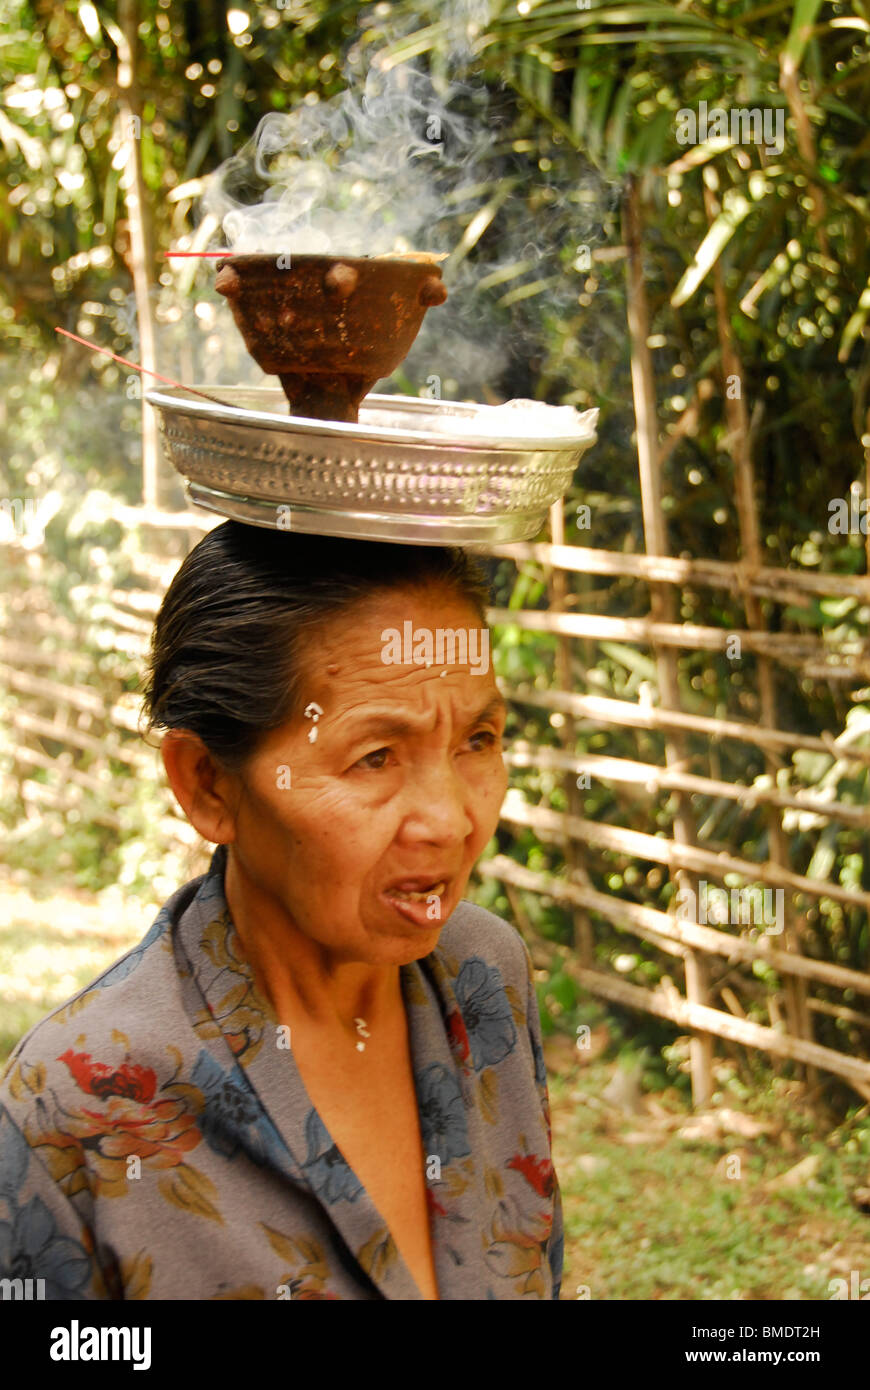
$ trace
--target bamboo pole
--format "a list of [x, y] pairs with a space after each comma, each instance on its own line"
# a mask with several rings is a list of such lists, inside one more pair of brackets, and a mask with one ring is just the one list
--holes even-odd
[[850, 1057], [831, 1049], [708, 1007], [676, 997], [660, 988], [647, 989], [597, 971], [566, 968], [587, 989], [622, 1006], [664, 1017], [685, 1028], [697, 1030], [751, 1047], [759, 1048], [776, 1056], [788, 1058], [842, 1077], [866, 1100], [870, 1098], [870, 1062]]
[[680, 869], [696, 873], [708, 873], [720, 878], [729, 873], [739, 874], [749, 883], [764, 883], [787, 890], [805, 893], [816, 898], [826, 898], [870, 910], [870, 893], [844, 887], [840, 884], [801, 876], [775, 862], [755, 862], [725, 853], [700, 848], [687, 842], [593, 821], [525, 803], [518, 792], [509, 793], [501, 810], [501, 820], [533, 829], [552, 840], [558, 841], [567, 834], [573, 834], [602, 849], [664, 865], [675, 872]]
[[786, 97], [795, 126], [796, 137], [799, 153], [807, 168], [810, 196], [813, 206], [811, 220], [816, 229], [820, 250], [827, 257], [831, 254], [825, 222], [826, 202], [822, 181], [818, 178], [818, 166], [811, 123], [801, 94], [798, 62], [787, 46], [780, 53], [780, 87]]
[[[736, 349], [730, 322], [721, 259], [717, 259], [713, 269], [713, 284], [728, 441], [734, 465], [735, 497], [742, 554], [753, 572], [757, 572], [763, 565], [762, 550], [756, 505], [754, 473], [743, 364]], [[775, 669], [767, 653], [756, 646], [761, 722], [762, 728], [775, 728], [777, 723]], [[801, 981], [792, 979], [788, 984], [785, 995], [790, 1031], [795, 1035], [812, 1041], [813, 1029], [805, 988]], [[781, 810], [768, 803], [764, 808], [771, 862], [787, 868], [789, 861], [788, 845], [783, 829]], [[790, 898], [786, 904], [784, 938], [789, 950], [800, 952], [801, 944], [794, 903]], [[767, 628], [764, 613], [756, 596], [747, 592], [742, 597], [748, 627], [760, 630]], [[712, 226], [721, 209], [708, 179], [704, 178], [704, 199], [708, 223]], [[775, 776], [776, 769], [770, 754], [765, 750], [766, 772]], [[805, 1078], [810, 1086], [818, 1084], [818, 1078], [810, 1069]]]
[[663, 790], [681, 790], [695, 794], [738, 801], [747, 811], [764, 804], [811, 813], [828, 822], [833, 820], [867, 829], [870, 824], [870, 811], [865, 807], [827, 801], [808, 795], [790, 795], [754, 785], [750, 786], [667, 769], [658, 765], [622, 758], [591, 754], [569, 755], [554, 749], [514, 742], [505, 750], [504, 758], [511, 766], [567, 769], [577, 774], [587, 770], [601, 780], [629, 785], [651, 796]]
[[[573, 911], [573, 933], [575, 948], [582, 963], [590, 967], [594, 961], [594, 934], [591, 920], [586, 910], [579, 906]], [[563, 843], [562, 850], [570, 876], [590, 885], [583, 843], [569, 835]], [[570, 639], [563, 635], [559, 639], [556, 654], [556, 677], [562, 689], [572, 689], [572, 647]], [[565, 572], [550, 569], [547, 573], [548, 593], [551, 605], [555, 604], [559, 611], [564, 611], [567, 591]], [[550, 530], [553, 544], [564, 545], [564, 503], [560, 498], [550, 509]], [[581, 815], [583, 805], [575, 777], [565, 775], [563, 779], [563, 788], [571, 814]], [[557, 731], [564, 749], [573, 751], [576, 747], [576, 730], [573, 718], [568, 714]]]
[[636, 702], [597, 696], [587, 696], [555, 691], [539, 691], [498, 680], [499, 690], [515, 703], [570, 712], [594, 724], [614, 724], [620, 727], [691, 731], [717, 742], [727, 738], [765, 748], [815, 751], [865, 766], [870, 765], [870, 751], [850, 746], [854, 735], [847, 731], [836, 738], [830, 735], [818, 737], [775, 730], [760, 729], [757, 725], [640, 705]]
[[[137, 0], [118, 0], [118, 24], [112, 31], [118, 47], [117, 83], [123, 142], [127, 148], [127, 159], [122, 181], [130, 227], [130, 265], [134, 288], [140, 344], [140, 359], [143, 369], [151, 371], [156, 369], [155, 337], [150, 298], [154, 259], [148, 208], [148, 196], [143, 173], [141, 156], [142, 100], [136, 73], [139, 16]], [[147, 505], [158, 505], [160, 492], [159, 481], [160, 454], [156, 413], [142, 400], [143, 500]]]
[[[628, 176], [623, 203], [624, 242], [627, 248], [626, 275], [626, 299], [645, 547], [648, 553], [664, 555], [668, 549], [662, 502], [661, 470], [658, 461], [658, 436], [654, 379], [651, 353], [648, 346], [649, 320], [642, 252], [642, 211], [638, 185], [634, 176]], [[693, 1100], [696, 1107], [707, 1104], [712, 1093], [712, 1044], [708, 1035], [695, 1032], [691, 1044], [691, 1069]], [[672, 651], [653, 640], [661, 702], [666, 709], [678, 710], [681, 703], [676, 659]], [[705, 968], [702, 956], [690, 951], [685, 960], [686, 995], [696, 1006], [704, 1005], [708, 999]], [[678, 790], [673, 835], [681, 845], [690, 846], [697, 836], [688, 796]], [[666, 585], [650, 584], [650, 605], [653, 623], [671, 625], [674, 616], [673, 593]], [[681, 734], [669, 731], [665, 738], [665, 760], [668, 767], [686, 763], [686, 746]], [[695, 882], [683, 865], [674, 867], [677, 886], [697, 892]]]
[[678, 649], [726, 651], [730, 641], [739, 638], [742, 647], [760, 656], [773, 658], [785, 664], [801, 666], [808, 660], [829, 655], [846, 658], [850, 661], [849, 678], [853, 679], [865, 669], [870, 674], [870, 641], [835, 648], [813, 635], [761, 632], [753, 628], [731, 629], [708, 627], [695, 624], [618, 618], [585, 613], [580, 614], [532, 610], [518, 610], [494, 608], [487, 613], [492, 626], [515, 626], [524, 629], [599, 640], [615, 640]]
[[[480, 874], [568, 904], [582, 902], [589, 911], [604, 917], [641, 938], [687, 945], [741, 964], [762, 960], [784, 975], [798, 977], [831, 987], [870, 995], [870, 973], [781, 950], [775, 944], [776, 939], [763, 934], [755, 938], [734, 935], [714, 927], [698, 924], [666, 912], [578, 885], [561, 878], [531, 870], [504, 855], [479, 862], [477, 869]], [[754, 982], [746, 981], [744, 987], [748, 988]]]
[[587, 547], [515, 542], [507, 545], [486, 547], [487, 552], [497, 557], [513, 559], [518, 563], [528, 561], [585, 574], [634, 577], [682, 585], [690, 584], [727, 590], [744, 589], [782, 603], [793, 603], [799, 591], [814, 595], [832, 595], [857, 598], [864, 602], [870, 601], [870, 579], [866, 576], [837, 575], [764, 566], [762, 570], [751, 569], [743, 562], [614, 552]]

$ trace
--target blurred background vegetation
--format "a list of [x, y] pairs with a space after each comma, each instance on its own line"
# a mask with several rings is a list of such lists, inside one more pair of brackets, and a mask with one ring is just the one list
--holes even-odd
[[[518, 395], [600, 409], [600, 433], [566, 502], [566, 542], [636, 553], [644, 550], [625, 299], [624, 209], [630, 193], [644, 221], [643, 259], [658, 416], [666, 449], [662, 492], [672, 554], [738, 559], [740, 549], [715, 287], [719, 283], [748, 405], [764, 554], [769, 564], [818, 572], [865, 574], [867, 536], [829, 532], [829, 500], [866, 495], [870, 388], [870, 101], [870, 17], [864, 0], [597, 4], [454, 0], [433, 4], [221, 3], [217, 0], [115, 0], [110, 4], [0, 0], [0, 312], [6, 345], [0, 358], [0, 493], [40, 503], [46, 596], [73, 623], [94, 684], [111, 694], [135, 691], [142, 671], [107, 638], [96, 589], [133, 587], [143, 538], [117, 515], [142, 497], [142, 410], [138, 377], [55, 336], [59, 325], [139, 361], [153, 330], [157, 368], [186, 381], [258, 381], [201, 263], [165, 261], [168, 247], [196, 244], [202, 179], [246, 141], [265, 112], [325, 102], [373, 69], [415, 62], [442, 90], [460, 83], [459, 101], [491, 132], [477, 167], [477, 210], [450, 223], [452, 300], [468, 351], [440, 351], [435, 315], [389, 388], [418, 394], [435, 372], [445, 395], [496, 400]], [[10, 778], [4, 782], [5, 862], [37, 891], [127, 889], [163, 901], [188, 865], [153, 808], [166, 800], [155, 766], [154, 778], [131, 780], [121, 828], [98, 822], [99, 795], [84, 803], [75, 826], [60, 812], [22, 830]], [[686, 1089], [685, 1056], [668, 1025], [635, 1020], [587, 999], [555, 965], [540, 985], [546, 1031], [608, 1021], [614, 1044], [643, 1057], [648, 1087]], [[857, 662], [853, 680], [785, 668], [778, 682], [780, 727], [811, 734], [870, 726], [870, 673]], [[870, 840], [860, 825], [819, 825], [798, 812], [787, 823], [794, 871], [870, 890]], [[683, 709], [758, 720], [757, 663], [696, 651], [679, 661]], [[619, 642], [575, 643], [575, 688], [629, 700], [657, 680], [652, 658]], [[678, 112], [702, 104], [781, 111], [786, 131], [781, 152], [713, 137], [682, 145]], [[864, 649], [870, 606], [852, 598], [762, 606], [771, 631], [820, 632], [836, 646]], [[866, 913], [826, 899], [805, 912], [805, 950], [865, 970], [870, 934]], [[703, 843], [761, 860], [769, 852], [762, 810], [731, 801], [694, 798]], [[540, 685], [552, 683], [557, 639], [505, 627], [495, 649], [499, 675]], [[564, 607], [630, 617], [645, 612], [645, 587], [629, 580], [568, 575]], [[637, 801], [596, 780], [584, 798], [585, 816], [669, 834], [674, 801]], [[794, 760], [788, 786], [866, 806], [868, 777], [822, 753]], [[595, 882], [636, 902], [666, 908], [673, 888], [662, 868], [612, 855]], [[745, 625], [740, 594], [684, 587], [676, 618], [735, 630]], [[503, 607], [546, 608], [551, 590], [541, 568], [504, 563], [496, 569], [496, 602]], [[663, 736], [615, 729], [578, 731], [576, 750], [662, 761]], [[531, 894], [519, 894], [520, 908], [542, 939], [563, 946], [573, 939], [569, 913]], [[767, 774], [761, 752], [723, 742], [714, 776], [749, 787]], [[527, 831], [498, 845], [529, 867], [558, 872], [562, 857]], [[557, 810], [566, 806], [560, 779], [533, 769], [514, 773], [515, 784]], [[515, 714], [511, 734], [560, 747], [559, 716]], [[818, 1040], [867, 1050], [859, 1030], [823, 1016]], [[597, 921], [596, 952], [602, 963], [625, 957], [626, 936]], [[653, 984], [669, 962], [644, 945], [627, 978]], [[494, 880], [478, 885], [479, 900], [510, 918], [514, 907]], [[178, 508], [183, 493], [164, 468], [150, 500]], [[754, 1057], [734, 1086], [766, 1082], [767, 1063]], [[4, 590], [21, 583], [21, 570], [0, 550]], [[129, 168], [129, 120], [137, 121], [138, 168]]]
[[[724, 386], [722, 318], [742, 366], [764, 555], [770, 565], [835, 574], [866, 574], [868, 538], [828, 530], [830, 499], [866, 496], [870, 453], [870, 255], [870, 13], [864, 0], [505, 3], [493, 0], [358, 5], [317, 0], [111, 0], [0, 0], [0, 495], [36, 500], [43, 532], [38, 570], [0, 544], [0, 583], [9, 602], [38, 584], [40, 603], [67, 621], [85, 683], [111, 702], [137, 692], [142, 662], [106, 618], [108, 597], [139, 586], [150, 539], [120, 514], [143, 494], [142, 404], [137, 374], [57, 338], [58, 325], [185, 381], [259, 381], [199, 261], [165, 261], [168, 247], [199, 245], [202, 180], [249, 138], [263, 114], [326, 102], [373, 70], [414, 62], [487, 132], [475, 168], [477, 211], [445, 212], [453, 336], [440, 344], [435, 314], [388, 389], [420, 394], [435, 375], [444, 395], [496, 401], [518, 395], [600, 409], [599, 443], [585, 458], [565, 507], [566, 542], [639, 554], [644, 548], [626, 311], [624, 214], [630, 197], [642, 219], [644, 276], [664, 463], [663, 497], [671, 554], [736, 560], [741, 553]], [[773, 1066], [758, 1052], [718, 1058], [714, 1102], [755, 1112], [673, 1140], [688, 1103], [687, 1042], [671, 1026], [592, 1000], [558, 964], [574, 936], [570, 915], [550, 900], [479, 881], [478, 900], [529, 927], [554, 955], [538, 986], [553, 1078], [557, 1163], [567, 1200], [569, 1265], [597, 1297], [828, 1297], [825, 1280], [870, 1260], [861, 1205], [848, 1190], [866, 1172], [870, 1129], [846, 1088], [828, 1087], [831, 1129], [820, 1143], [789, 1064]], [[123, 806], [114, 819], [96, 783], [75, 810], [23, 818], [16, 795], [9, 716], [22, 698], [0, 689], [0, 817], [5, 831], [6, 909], [0, 952], [3, 1056], [30, 1025], [143, 933], [151, 909], [203, 863], [176, 837], [157, 760], [136, 777], [125, 762], [102, 759]], [[851, 678], [793, 666], [778, 673], [778, 726], [809, 734], [870, 728], [870, 671], [857, 659]], [[870, 890], [868, 831], [795, 812], [785, 819], [794, 871]], [[687, 651], [678, 665], [683, 710], [759, 720], [757, 661]], [[656, 664], [644, 650], [616, 642], [574, 642], [573, 688], [629, 700], [656, 686]], [[836, 648], [864, 651], [870, 606], [853, 597], [761, 605], [771, 632], [819, 632]], [[864, 971], [870, 938], [866, 912], [825, 898], [803, 913], [804, 950]], [[681, 144], [678, 112], [701, 106], [781, 112], [786, 136], [781, 151], [714, 137]], [[701, 844], [761, 861], [770, 853], [762, 810], [727, 799], [693, 797]], [[594, 779], [582, 806], [586, 817], [670, 836], [674, 798], [639, 799]], [[494, 651], [499, 675], [542, 688], [554, 684], [557, 638], [503, 626]], [[803, 754], [790, 762], [783, 786], [866, 807], [868, 777], [833, 756]], [[614, 853], [595, 861], [594, 886], [663, 909], [674, 890], [663, 867]], [[631, 580], [568, 574], [562, 606], [629, 618], [646, 612], [646, 587]], [[674, 963], [596, 917], [596, 962], [653, 985]], [[688, 740], [697, 767], [749, 788], [769, 775], [760, 749]], [[660, 733], [579, 726], [574, 751], [664, 761]], [[741, 594], [684, 586], [675, 619], [736, 630], [745, 625]], [[540, 566], [495, 566], [497, 605], [546, 609], [553, 581]], [[562, 852], [525, 831], [491, 845], [534, 869], [559, 873]], [[533, 768], [513, 771], [513, 783], [544, 806], [567, 809], [562, 778]], [[564, 749], [559, 715], [515, 712], [509, 734]], [[821, 1015], [817, 1040], [867, 1054], [867, 1038], [854, 1023]], [[161, 467], [147, 498], [170, 510], [184, 503], [178, 481]], [[717, 1161], [730, 1151], [743, 1157], [746, 1183], [717, 1185]], [[812, 1161], [800, 1179], [777, 1186], [770, 1172], [805, 1153]], [[181, 560], [191, 536], [166, 533], [162, 553]], [[592, 1029], [593, 1050], [579, 1058], [572, 1039], [582, 1023]], [[639, 1088], [658, 1096], [657, 1108], [640, 1111]], [[601, 1093], [609, 1075], [614, 1108], [602, 1110]]]

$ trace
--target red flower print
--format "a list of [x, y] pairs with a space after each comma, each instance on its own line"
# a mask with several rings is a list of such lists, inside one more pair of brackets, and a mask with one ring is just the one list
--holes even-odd
[[446, 1209], [439, 1203], [430, 1188], [426, 1187], [426, 1200], [429, 1213], [430, 1219], [435, 1215], [446, 1216]]
[[80, 1089], [103, 1100], [111, 1096], [120, 1096], [147, 1104], [153, 1099], [156, 1087], [156, 1077], [153, 1070], [126, 1061], [116, 1069], [105, 1063], [92, 1062], [89, 1053], [73, 1053], [71, 1048], [56, 1060], [65, 1062]]
[[506, 1166], [520, 1172], [540, 1197], [546, 1197], [552, 1194], [554, 1177], [552, 1162], [548, 1158], [540, 1159], [533, 1155], [518, 1155], [509, 1160]]
[[470, 1054], [470, 1045], [467, 1031], [461, 1014], [458, 1010], [451, 1013], [447, 1020], [448, 1041], [451, 1049], [463, 1063], [467, 1060]]

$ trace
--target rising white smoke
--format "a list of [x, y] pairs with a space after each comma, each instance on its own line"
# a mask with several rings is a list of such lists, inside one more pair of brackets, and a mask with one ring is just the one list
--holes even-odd
[[405, 65], [386, 72], [370, 71], [361, 90], [348, 89], [329, 102], [300, 106], [290, 114], [271, 112], [261, 120], [251, 140], [212, 175], [203, 208], [221, 222], [226, 245], [237, 253], [305, 253], [364, 255], [439, 249], [431, 243], [446, 239], [441, 224], [461, 206], [464, 171], [474, 165], [476, 151], [486, 142], [487, 132], [476, 122], [451, 110], [451, 103], [466, 93], [454, 86], [440, 96], [429, 77]]

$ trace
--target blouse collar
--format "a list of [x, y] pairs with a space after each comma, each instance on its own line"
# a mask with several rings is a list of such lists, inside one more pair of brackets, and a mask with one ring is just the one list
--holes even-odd
[[[244, 1118], [247, 1146], [317, 1200], [376, 1289], [389, 1300], [419, 1300], [422, 1296], [378, 1209], [339, 1151], [307, 1094], [291, 1048], [278, 1046], [283, 1031], [268, 999], [260, 992], [229, 911], [224, 893], [225, 847], [219, 846], [198, 889], [176, 922], [175, 941], [183, 972], [195, 983], [191, 1020], [204, 1048], [196, 1065], [209, 1102], [218, 1103], [228, 1080], [252, 1089], [258, 1104]], [[450, 1020], [460, 1015], [447, 964], [438, 948], [427, 956], [400, 968], [423, 1139], [421, 1163], [426, 1161], [427, 1140], [438, 1143], [442, 1159], [456, 1164], [459, 1201], [451, 1201], [448, 1222], [479, 1222], [487, 1201], [475, 1158], [485, 1143], [477, 1076], [455, 1056], [450, 1045]], [[482, 1261], [462, 1259], [450, 1244], [449, 1227], [439, 1239], [445, 1213], [427, 1185], [437, 1283], [442, 1297], [475, 1299], [488, 1280]]]

